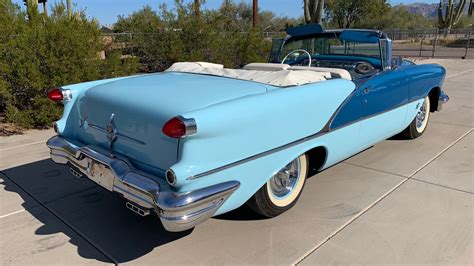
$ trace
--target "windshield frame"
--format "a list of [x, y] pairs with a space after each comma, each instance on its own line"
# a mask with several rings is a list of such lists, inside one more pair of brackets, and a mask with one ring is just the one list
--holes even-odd
[[[269, 62], [274, 63], [281, 63], [282, 57], [283, 57], [282, 53], [286, 44], [296, 41], [308, 39], [326, 38], [331, 39], [339, 39], [343, 45], [353, 43], [340, 40], [339, 36], [344, 32], [347, 31], [374, 33], [377, 37], [378, 51], [377, 55], [372, 56], [365, 54], [320, 54], [326, 56], [338, 56], [342, 57], [346, 56], [351, 57], [360, 57], [380, 61], [380, 65], [383, 70], [387, 69], [387, 64], [389, 60], [388, 55], [388, 49], [391, 49], [391, 45], [389, 45], [390, 39], [386, 35], [386, 34], [380, 31], [374, 30], [355, 29], [353, 30], [330, 30], [322, 32], [311, 34], [295, 36], [288, 35], [285, 39], [279, 39], [277, 43], [273, 43], [272, 50], [270, 55]], [[366, 42], [362, 41], [357, 41], [357, 43], [375, 44], [375, 42]]]

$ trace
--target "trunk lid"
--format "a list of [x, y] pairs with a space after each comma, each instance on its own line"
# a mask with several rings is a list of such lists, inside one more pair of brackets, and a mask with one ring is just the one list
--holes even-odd
[[[138, 167], [153, 172], [161, 172], [167, 169], [178, 160], [179, 140], [167, 137], [161, 131], [164, 124], [173, 117], [197, 109], [248, 95], [266, 92], [266, 88], [262, 85], [252, 82], [212, 76], [171, 72], [159, 73], [132, 77], [96, 86], [88, 89], [82, 97], [76, 102], [77, 116], [73, 125], [78, 125], [74, 129], [76, 137], [82, 142], [107, 148], [126, 156]], [[106, 129], [109, 124], [116, 130], [116, 139], [111, 146], [108, 140]], [[112, 113], [114, 117], [110, 124]]]

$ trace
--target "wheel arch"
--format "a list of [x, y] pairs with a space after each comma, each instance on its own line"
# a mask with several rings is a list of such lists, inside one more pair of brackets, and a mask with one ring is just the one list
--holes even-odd
[[319, 172], [326, 162], [328, 156], [328, 152], [326, 147], [322, 146], [316, 146], [305, 152], [308, 158], [308, 178], [314, 175], [318, 172]]
[[438, 111], [438, 100], [441, 92], [441, 88], [439, 87], [434, 87], [429, 90], [428, 96], [430, 100], [430, 112], [435, 112], [437, 109]]

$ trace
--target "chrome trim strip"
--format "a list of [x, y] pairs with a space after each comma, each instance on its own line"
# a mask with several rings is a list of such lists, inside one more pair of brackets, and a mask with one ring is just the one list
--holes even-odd
[[[177, 193], [165, 187], [165, 182], [158, 182], [157, 178], [133, 168], [128, 162], [126, 158], [108, 157], [106, 151], [102, 152], [99, 148], [79, 144], [76, 145], [61, 136], [54, 136], [48, 140], [47, 144], [51, 151], [51, 159], [58, 164], [70, 164], [81, 173], [105, 188], [120, 195], [142, 209], [144, 215], [153, 210], [157, 213], [165, 229], [169, 231], [183, 231], [192, 228], [210, 218], [240, 186], [239, 181], [229, 181], [182, 193]], [[106, 168], [100, 168], [106, 172], [95, 173], [94, 166], [100, 163]]]
[[[212, 174], [231, 168], [250, 161], [287, 149], [305, 142], [340, 129], [373, 117], [393, 110], [416, 101], [422, 99], [423, 98], [413, 100], [406, 103], [395, 106], [388, 110], [381, 111], [381, 112], [370, 115], [340, 126], [336, 128], [329, 128], [328, 124], [333, 122], [331, 120], [318, 132], [309, 136], [299, 139], [289, 143], [258, 154], [233, 162], [223, 166], [219, 167], [188, 177], [187, 176], [187, 180], [192, 180]], [[335, 116], [332, 116], [331, 119], [335, 119]], [[336, 112], [337, 112], [341, 109], [339, 107]]]
[[228, 164], [199, 174], [188, 177], [187, 180], [191, 180], [195, 179], [212, 174], [225, 170], [250, 161], [266, 156], [294, 146], [313, 139], [321, 136], [329, 132], [321, 132], [321, 131], [317, 133], [295, 141], [289, 143], [275, 148], [249, 157]]
[[[116, 132], [116, 136], [119, 137], [126, 139], [130, 141], [132, 141], [142, 145], [145, 145], [146, 143], [137, 139], [132, 138], [118, 132]], [[94, 124], [88, 124], [88, 126], [99, 131], [101, 131], [107, 134], [108, 133], [105, 128], [103, 128]]]

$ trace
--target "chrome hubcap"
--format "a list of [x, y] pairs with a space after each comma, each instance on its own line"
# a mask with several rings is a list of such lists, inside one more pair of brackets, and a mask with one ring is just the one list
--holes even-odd
[[298, 158], [287, 165], [272, 177], [269, 182], [272, 193], [278, 198], [282, 198], [292, 193], [297, 183], [299, 177], [299, 173], [300, 163]]
[[426, 118], [427, 112], [426, 104], [426, 100], [425, 100], [422, 105], [416, 117], [416, 125], [418, 129], [422, 128], [423, 126], [423, 124]]

